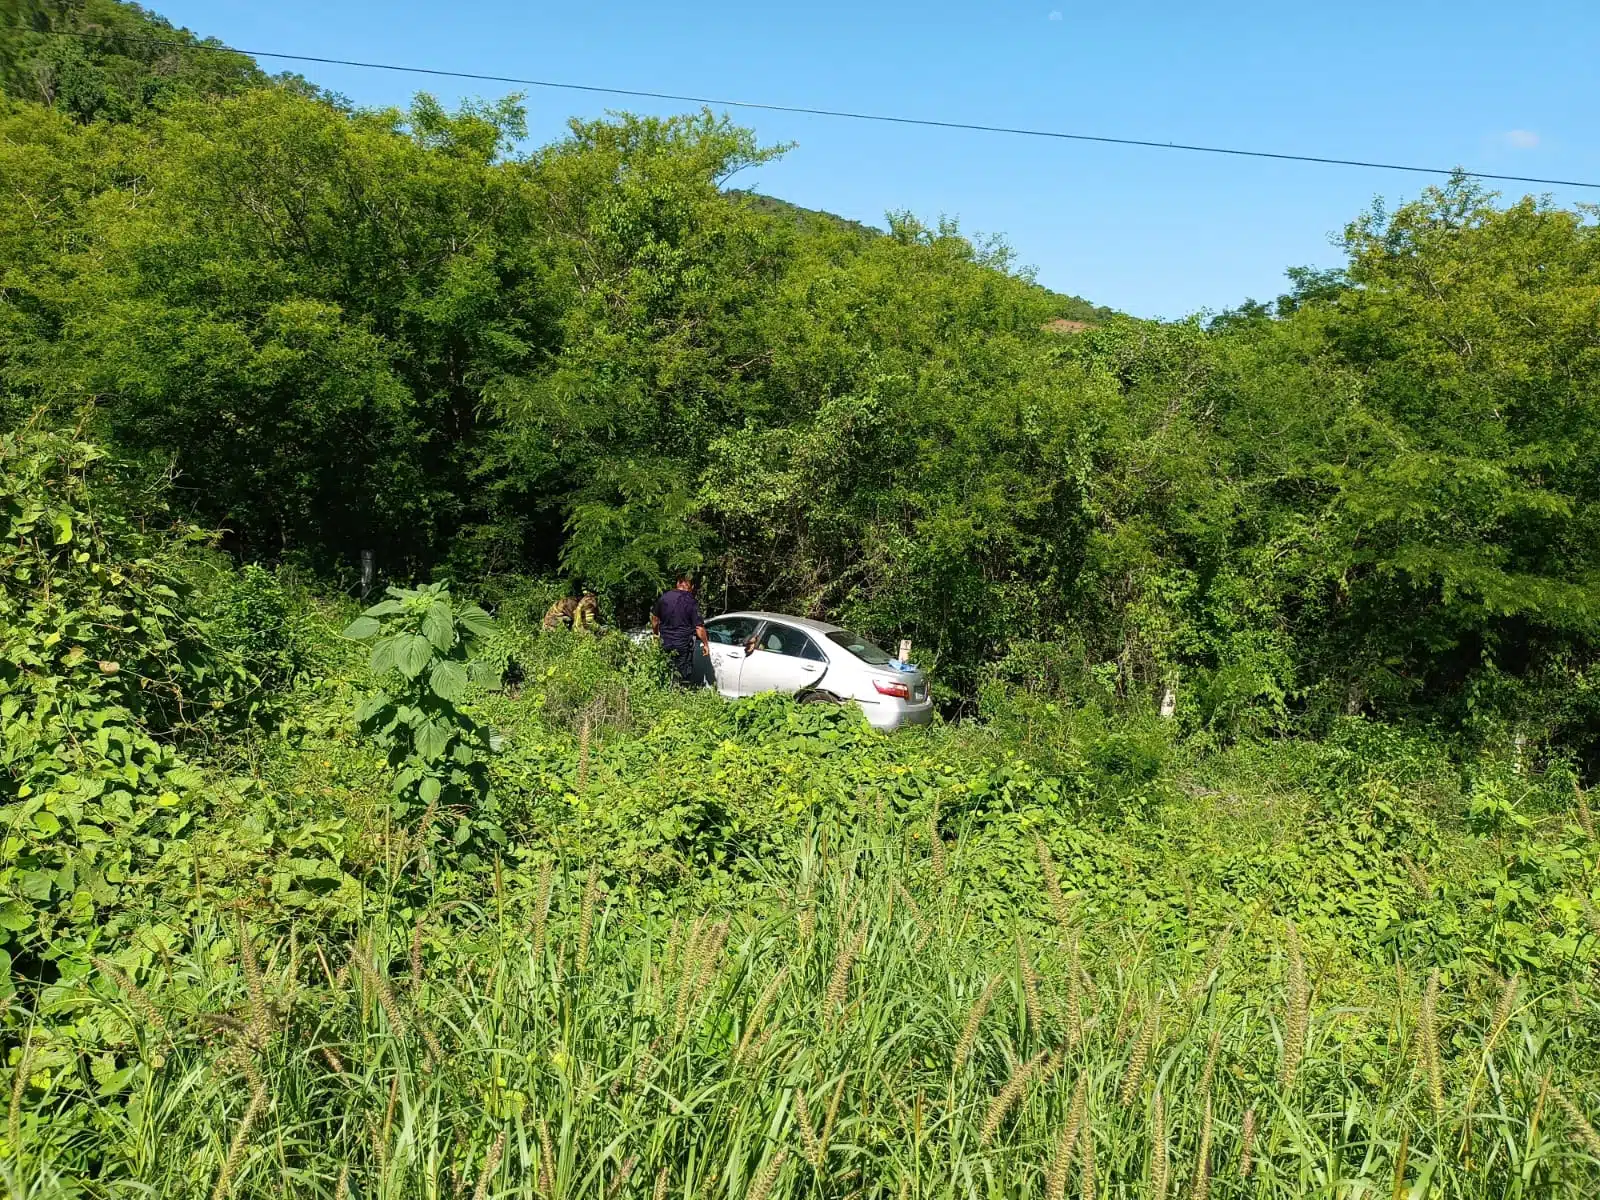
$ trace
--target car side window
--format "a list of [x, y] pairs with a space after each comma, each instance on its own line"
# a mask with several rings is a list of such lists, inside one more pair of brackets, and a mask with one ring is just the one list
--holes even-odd
[[823, 661], [823, 655], [807, 636], [799, 631], [782, 625], [771, 623], [766, 628], [762, 637], [761, 645], [764, 650], [784, 656], [819, 661]]
[[755, 632], [759, 621], [753, 618], [727, 618], [708, 622], [706, 628], [709, 640], [714, 644], [731, 645], [743, 645]]

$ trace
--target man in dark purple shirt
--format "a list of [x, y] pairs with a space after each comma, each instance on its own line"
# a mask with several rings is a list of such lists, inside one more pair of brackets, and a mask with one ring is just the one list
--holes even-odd
[[696, 638], [702, 643], [708, 663], [710, 658], [709, 639], [694, 593], [691, 575], [685, 572], [679, 574], [674, 587], [662, 594], [651, 611], [651, 628], [658, 636], [680, 682], [690, 684], [695, 682], [693, 643]]

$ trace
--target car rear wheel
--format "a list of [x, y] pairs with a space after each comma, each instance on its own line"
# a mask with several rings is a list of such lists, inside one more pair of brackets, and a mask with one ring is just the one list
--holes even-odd
[[804, 704], [822, 703], [837, 704], [843, 703], [842, 699], [835, 694], [821, 689], [816, 689], [800, 693], [797, 697], [798, 702]]

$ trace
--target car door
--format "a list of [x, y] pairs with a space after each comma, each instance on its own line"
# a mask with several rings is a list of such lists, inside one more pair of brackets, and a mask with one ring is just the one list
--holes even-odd
[[826, 669], [826, 658], [806, 633], [792, 626], [769, 620], [761, 628], [755, 648], [742, 662], [738, 684], [738, 694], [746, 696], [772, 691], [793, 694], [816, 685]]
[[710, 650], [711, 668], [715, 686], [722, 695], [729, 697], [740, 695], [739, 682], [745, 655], [745, 644], [755, 635], [761, 623], [756, 617], [730, 616], [715, 618], [706, 622]]

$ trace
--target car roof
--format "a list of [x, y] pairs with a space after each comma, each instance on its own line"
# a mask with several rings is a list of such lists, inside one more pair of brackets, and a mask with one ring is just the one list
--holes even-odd
[[843, 627], [828, 623], [786, 614], [756, 610], [738, 610], [720, 614], [710, 620], [738, 617], [748, 617], [763, 620], [779, 621], [816, 634], [823, 635], [841, 631]]

